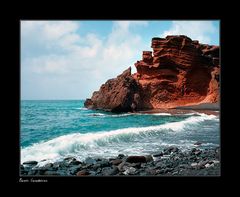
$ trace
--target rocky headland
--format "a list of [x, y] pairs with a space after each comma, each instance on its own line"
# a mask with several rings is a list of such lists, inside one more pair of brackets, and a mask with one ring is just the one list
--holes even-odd
[[166, 108], [173, 108], [181, 106], [190, 106], [206, 103], [215, 103], [219, 102], [219, 76], [220, 72], [219, 53], [219, 46], [201, 44], [195, 40], [191, 40], [189, 37], [182, 35], [176, 36], [168, 36], [164, 38], [153, 37], [151, 45], [153, 51], [143, 51], [142, 56], [142, 60], [136, 62], [135, 65], [137, 72], [131, 75], [131, 66], [120, 75], [113, 79], [111, 79], [101, 86], [99, 91], [95, 91], [90, 99], [86, 99], [85, 106], [90, 109], [98, 109], [115, 112], [130, 112], [153, 109]]

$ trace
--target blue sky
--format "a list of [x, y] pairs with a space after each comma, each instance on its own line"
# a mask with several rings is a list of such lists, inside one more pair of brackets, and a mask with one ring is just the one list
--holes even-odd
[[91, 96], [93, 91], [98, 90], [102, 83], [111, 78], [115, 77], [131, 65], [132, 72], [135, 73], [134, 63], [141, 58], [142, 50], [151, 50], [151, 37], [166, 37], [166, 35], [176, 35], [181, 34], [189, 36], [192, 40], [198, 40], [202, 43], [206, 44], [219, 45], [219, 30], [220, 22], [207, 20], [203, 21], [159, 21], [155, 20], [147, 21], [74, 21], [29, 21], [25, 20], [21, 22], [21, 99], [84, 99]]

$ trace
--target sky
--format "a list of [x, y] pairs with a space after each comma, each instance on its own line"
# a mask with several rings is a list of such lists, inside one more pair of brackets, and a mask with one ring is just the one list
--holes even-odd
[[192, 39], [204, 44], [219, 45], [220, 29], [219, 31], [220, 21], [216, 20], [192, 21], [149, 20], [129, 21], [125, 20], [121, 21], [114, 20], [96, 21], [91, 20], [83, 21], [66, 21], [57, 21], [21, 20], [21, 52], [21, 100], [42, 100], [57, 99], [61, 100], [68, 99], [83, 99], [90, 98], [93, 92], [99, 90], [100, 86], [110, 78], [114, 78], [126, 69], [131, 66], [133, 74], [136, 70], [134, 64], [137, 60], [141, 60], [142, 55], [142, 51], [151, 50], [151, 41], [152, 37], [165, 37], [168, 35], [186, 35]]

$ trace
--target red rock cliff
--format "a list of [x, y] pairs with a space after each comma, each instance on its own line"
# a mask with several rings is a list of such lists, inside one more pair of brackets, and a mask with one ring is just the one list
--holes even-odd
[[153, 38], [151, 47], [153, 48], [153, 51], [143, 51], [142, 60], [136, 62], [135, 65], [138, 72], [130, 76], [129, 71], [127, 76], [123, 74], [119, 76], [111, 81], [111, 86], [107, 85], [109, 82], [103, 85], [99, 91], [94, 93], [91, 99], [88, 99], [84, 106], [91, 108], [108, 109], [113, 112], [117, 107], [118, 111], [128, 111], [148, 109], [159, 108], [171, 108], [179, 106], [184, 106], [203, 103], [214, 103], [219, 101], [219, 74], [220, 70], [219, 59], [219, 47], [201, 44], [197, 41], [196, 42], [185, 36], [181, 35], [179, 36], [168, 36], [165, 38]]

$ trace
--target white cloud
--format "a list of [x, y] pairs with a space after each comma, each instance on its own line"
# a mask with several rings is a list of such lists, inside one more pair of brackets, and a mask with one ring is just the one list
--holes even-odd
[[216, 33], [217, 31], [216, 27], [214, 26], [212, 21], [174, 21], [173, 20], [172, 25], [169, 30], [162, 32], [164, 33], [160, 36], [162, 37], [166, 37], [168, 35], [186, 35], [192, 39], [195, 40], [199, 40], [199, 42], [207, 44], [211, 42], [211, 36], [209, 35]]
[[[76, 90], [81, 89], [83, 92], [83, 88], [89, 89], [88, 92], [83, 93], [82, 99], [88, 94], [89, 97], [93, 90], [99, 89], [100, 85], [110, 78], [115, 77], [128, 67], [133, 66], [134, 62], [141, 57], [141, 53], [138, 48], [144, 48], [140, 36], [136, 34], [131, 33], [130, 28], [138, 26], [146, 26], [148, 23], [144, 21], [114, 21], [112, 31], [106, 38], [99, 37], [99, 35], [91, 33], [84, 35], [79, 35], [78, 30], [81, 26], [78, 22], [70, 21], [22, 21], [21, 26], [21, 40], [22, 60], [21, 62], [22, 82], [27, 81], [23, 78], [36, 76], [32, 80], [32, 90], [28, 91], [35, 91], [34, 85], [38, 84], [39, 87], [49, 89], [49, 94], [55, 94], [51, 90], [56, 88], [62, 90], [68, 86], [74, 86]], [[61, 81], [61, 87], [57, 81]], [[26, 94], [26, 88], [24, 88], [24, 94]], [[48, 84], [46, 87], [41, 84]], [[26, 85], [23, 82], [22, 86]], [[46, 90], [41, 90], [45, 92]]]
[[36, 37], [36, 40], [40, 40], [51, 41], [57, 40], [63, 36], [64, 36], [76, 31], [79, 27], [79, 24], [75, 22], [71, 21], [21, 21], [21, 32], [22, 36], [28, 36], [41, 35], [41, 37]]
[[138, 25], [143, 26], [147, 26], [148, 24], [148, 22], [146, 21], [115, 21], [114, 23], [114, 27], [112, 27], [118, 29], [116, 30], [128, 31], [131, 26], [140, 26]]

